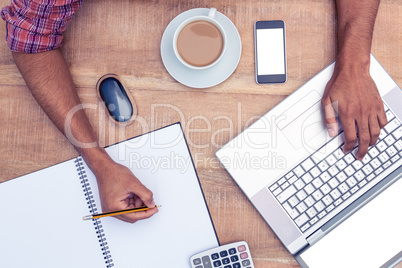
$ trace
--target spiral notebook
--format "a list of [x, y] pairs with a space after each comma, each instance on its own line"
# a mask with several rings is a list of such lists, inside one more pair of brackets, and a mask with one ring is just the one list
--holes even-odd
[[217, 238], [190, 154], [180, 124], [178, 123], [114, 145], [106, 148], [110, 156], [116, 161], [130, 168], [137, 177], [153, 192], [156, 203], [162, 205], [158, 213], [149, 219], [132, 224], [110, 217], [84, 222], [81, 217], [100, 211], [100, 201], [95, 177], [80, 157], [50, 167], [0, 184], [0, 267], [97, 267], [132, 267], [136, 268], [189, 267], [189, 259], [193, 254], [219, 245]]

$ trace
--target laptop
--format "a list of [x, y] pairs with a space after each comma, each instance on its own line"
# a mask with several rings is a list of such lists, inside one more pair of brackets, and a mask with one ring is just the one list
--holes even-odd
[[[402, 201], [398, 197], [397, 187], [402, 190], [401, 176], [402, 170], [402, 93], [399, 87], [375, 58], [371, 55], [370, 73], [377, 86], [383, 100], [388, 122], [382, 131], [378, 143], [370, 148], [362, 162], [355, 159], [358, 143], [353, 151], [345, 155], [342, 151], [344, 136], [342, 127], [339, 123], [339, 134], [330, 139], [325, 128], [320, 101], [327, 83], [332, 75], [335, 63], [331, 64], [216, 152], [217, 157], [281, 241], [302, 267], [391, 267], [402, 260], [402, 208]], [[388, 237], [375, 236], [381, 240], [368, 242], [358, 238], [357, 233], [361, 232], [367, 238], [381, 233], [385, 228], [389, 233]], [[383, 217], [399, 226], [377, 222], [374, 215], [383, 213]], [[365, 261], [369, 266], [351, 265]], [[377, 255], [380, 250], [386, 252], [379, 257], [369, 255]], [[376, 199], [384, 202], [374, 206]], [[376, 253], [367, 255], [374, 248]], [[348, 233], [348, 237], [339, 238]]]

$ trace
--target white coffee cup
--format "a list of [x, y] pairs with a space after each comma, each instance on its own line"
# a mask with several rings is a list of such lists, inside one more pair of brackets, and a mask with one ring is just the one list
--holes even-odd
[[[174, 34], [173, 41], [173, 48], [175, 55], [180, 62], [187, 67], [192, 69], [199, 70], [206, 69], [211, 67], [217, 64], [222, 58], [226, 50], [226, 35], [225, 31], [219, 22], [215, 19], [216, 9], [211, 7], [207, 16], [202, 15], [190, 17], [179, 25]], [[204, 21], [210, 23], [218, 29], [222, 38], [222, 45], [219, 53], [213, 49], [214, 54], [214, 58], [213, 62], [204, 64], [200, 61], [199, 64], [193, 64], [183, 59], [179, 51], [178, 44], [179, 35], [185, 27], [191, 23], [197, 22], [198, 21]], [[210, 42], [215, 42], [213, 41], [221, 38], [219, 37], [211, 39], [206, 39], [205, 35], [199, 35], [196, 37], [205, 38], [201, 40], [208, 42], [207, 40], [211, 40]], [[192, 47], [193, 51], [197, 51], [197, 45], [201, 46], [202, 42]], [[203, 55], [197, 55], [199, 58]], [[186, 51], [188, 52], [188, 48]], [[221, 43], [217, 41], [216, 42]]]

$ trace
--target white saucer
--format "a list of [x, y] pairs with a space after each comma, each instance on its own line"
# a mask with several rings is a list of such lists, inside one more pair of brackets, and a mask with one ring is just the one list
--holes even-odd
[[209, 8], [196, 8], [184, 12], [180, 14], [171, 21], [167, 27], [162, 37], [161, 46], [161, 52], [162, 60], [166, 69], [172, 77], [182, 84], [194, 88], [206, 88], [214, 86], [226, 80], [235, 70], [239, 62], [241, 55], [241, 41], [240, 36], [234, 24], [226, 16], [219, 12], [216, 12], [215, 18], [222, 26], [225, 29], [227, 41], [227, 45], [225, 53], [222, 59], [217, 64], [210, 68], [203, 70], [193, 70], [183, 65], [176, 57], [173, 50], [173, 36], [176, 29], [183, 21], [193, 16], [202, 15], [208, 16]]

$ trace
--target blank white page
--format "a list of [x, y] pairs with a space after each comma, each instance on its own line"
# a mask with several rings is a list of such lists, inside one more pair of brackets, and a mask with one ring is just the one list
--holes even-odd
[[[218, 241], [212, 224], [180, 125], [176, 124], [108, 148], [106, 149], [113, 159], [129, 167], [140, 180], [154, 193], [155, 201], [163, 206], [158, 214], [149, 219], [132, 224], [109, 217], [100, 220], [115, 267], [188, 267], [191, 255], [210, 248], [218, 246]], [[74, 159], [27, 175], [10, 181], [0, 184], [0, 267], [63, 267], [106, 267], [99, 242], [92, 221], [83, 221], [82, 217], [89, 214], [89, 211]], [[97, 208], [101, 209], [95, 177], [84, 163]]]
[[23, 267], [56, 267], [60, 268], [75, 267], [105, 267], [100, 248], [93, 225], [83, 221], [81, 217], [89, 212], [73, 159], [51, 167], [0, 184], [0, 267], [18, 268]]
[[[101, 219], [102, 225], [115, 267], [189, 267], [190, 256], [219, 245], [201, 190], [181, 128], [178, 123], [149, 134], [120, 143], [106, 149], [113, 159], [129, 167], [145, 186], [153, 192], [156, 204], [162, 205], [157, 214], [148, 219], [131, 224], [110, 217]], [[93, 192], [97, 194], [96, 184], [92, 173], [88, 173], [89, 182], [94, 185]], [[100, 209], [99, 199], [96, 194], [95, 202]]]
[[377, 268], [402, 251], [402, 230], [401, 226], [402, 220], [402, 179], [400, 179], [392, 185], [332, 231], [306, 251], [300, 255], [309, 268], [339, 268], [358, 267], [373, 268]]

